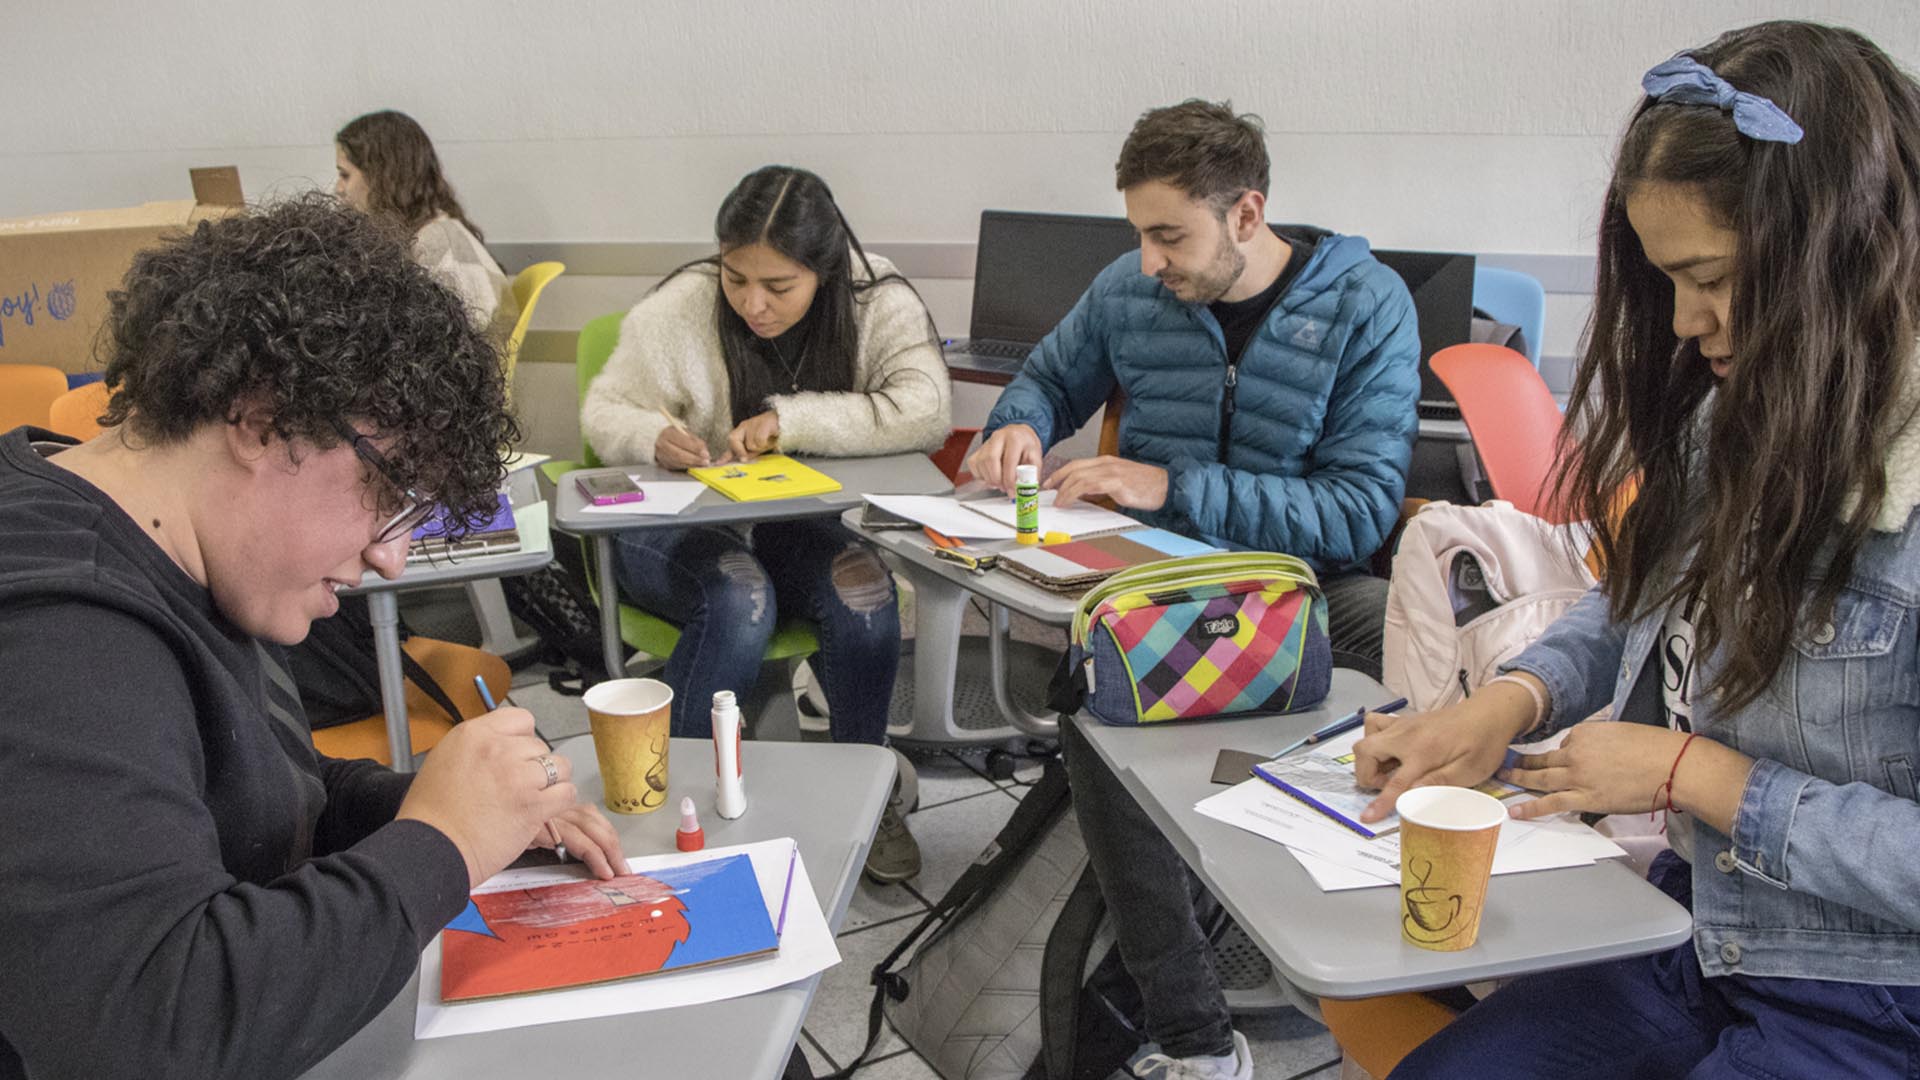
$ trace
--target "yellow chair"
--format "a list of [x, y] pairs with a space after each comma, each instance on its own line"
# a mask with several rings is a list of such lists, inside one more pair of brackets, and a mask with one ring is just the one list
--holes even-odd
[[565, 264], [555, 261], [547, 261], [531, 265], [516, 275], [510, 285], [519, 313], [506, 345], [505, 356], [505, 378], [509, 401], [511, 397], [519, 350], [530, 326], [532, 314], [538, 299], [545, 288], [565, 271]]
[[68, 390], [65, 372], [50, 366], [21, 363], [0, 363], [0, 433], [22, 425], [47, 427], [52, 403]]
[[102, 430], [96, 419], [105, 412], [111, 395], [104, 381], [95, 381], [67, 391], [52, 402], [46, 424], [50, 430], [84, 441], [94, 438]]
[[[402, 649], [423, 667], [465, 716], [477, 716], [487, 711], [474, 684], [474, 676], [482, 677], [496, 700], [505, 700], [511, 685], [511, 671], [504, 660], [482, 650], [450, 642], [415, 636], [403, 643]], [[367, 758], [391, 766], [392, 760], [383, 712], [365, 718], [311, 732], [315, 750], [326, 756], [341, 759]], [[414, 753], [426, 753], [452, 729], [454, 720], [426, 693], [409, 680], [405, 685], [406, 705]]]

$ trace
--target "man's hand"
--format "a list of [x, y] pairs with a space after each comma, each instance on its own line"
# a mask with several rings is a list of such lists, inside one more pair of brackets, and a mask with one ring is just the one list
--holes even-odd
[[708, 448], [703, 440], [692, 434], [677, 427], [669, 426], [658, 435], [654, 449], [655, 463], [663, 468], [680, 471], [695, 467], [702, 467], [712, 464]]
[[776, 412], [770, 410], [751, 417], [737, 425], [729, 434], [729, 460], [749, 461], [760, 454], [777, 450], [779, 446], [780, 422]]
[[1109, 456], [1102, 456], [1068, 463], [1052, 474], [1042, 486], [1056, 491], [1055, 506], [1066, 507], [1090, 497], [1104, 495], [1120, 506], [1142, 510], [1158, 510], [1164, 506], [1168, 495], [1169, 475], [1166, 469]]
[[998, 429], [968, 459], [967, 470], [973, 477], [1001, 491], [1011, 493], [1015, 487], [1017, 466], [1023, 464], [1040, 465], [1044, 454], [1039, 437], [1032, 427], [1022, 424], [1011, 424]]

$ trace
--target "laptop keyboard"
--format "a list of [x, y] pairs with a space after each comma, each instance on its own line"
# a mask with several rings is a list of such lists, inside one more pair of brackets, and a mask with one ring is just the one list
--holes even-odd
[[985, 339], [973, 339], [967, 342], [967, 351], [974, 354], [1004, 359], [1024, 360], [1033, 347], [1032, 344], [1009, 341]]

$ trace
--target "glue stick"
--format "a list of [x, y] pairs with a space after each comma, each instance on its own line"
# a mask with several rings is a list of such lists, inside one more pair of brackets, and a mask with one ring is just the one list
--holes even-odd
[[716, 810], [721, 818], [730, 820], [740, 818], [746, 810], [741, 757], [741, 718], [733, 691], [721, 690], [713, 695], [712, 722], [716, 764]]
[[1016, 465], [1015, 508], [1016, 540], [1022, 544], [1035, 544], [1039, 542], [1039, 489], [1038, 466], [1031, 464]]

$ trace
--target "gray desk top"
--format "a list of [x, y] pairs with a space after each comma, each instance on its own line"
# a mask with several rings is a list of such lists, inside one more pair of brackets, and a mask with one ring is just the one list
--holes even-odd
[[[842, 514], [842, 523], [875, 546], [964, 589], [1047, 624], [1065, 627], [1071, 624], [1078, 602], [1077, 596], [1049, 591], [1002, 570], [972, 571], [956, 563], [935, 557], [932, 543], [920, 529], [867, 529], [859, 524], [860, 510], [856, 508]], [[1020, 546], [1014, 541], [970, 541], [966, 544], [988, 551], [1012, 550]]]
[[[708, 1004], [415, 1042], [412, 1036], [418, 990], [418, 974], [372, 1024], [305, 1075], [305, 1080], [426, 1080], [430, 1078], [525, 1080], [561, 1070], [571, 1075], [631, 1076], [644, 1050], [647, 1075], [771, 1080], [782, 1073], [818, 982], [819, 976], [762, 993]], [[796, 839], [830, 928], [840, 928], [894, 776], [894, 756], [882, 748], [850, 744], [744, 742], [742, 751], [750, 810], [732, 822], [714, 815], [712, 745], [708, 740], [673, 739], [670, 751], [670, 793], [665, 808], [641, 816], [610, 814], [629, 856], [673, 851], [680, 796], [693, 796], [709, 848], [787, 836]], [[604, 795], [590, 738], [583, 736], [556, 745], [572, 760], [581, 798], [597, 803]]]
[[1398, 932], [1398, 892], [1393, 887], [1323, 893], [1282, 845], [1194, 812], [1193, 803], [1226, 788], [1209, 783], [1215, 757], [1223, 747], [1258, 753], [1275, 750], [1338, 715], [1382, 703], [1392, 695], [1357, 671], [1335, 669], [1332, 693], [1320, 709], [1288, 716], [1149, 728], [1109, 727], [1084, 714], [1074, 722], [1216, 896], [1289, 981], [1316, 997], [1352, 998], [1446, 986], [1655, 952], [1689, 940], [1690, 914], [1617, 860], [1576, 868], [1497, 876], [1490, 881], [1479, 942], [1470, 949], [1448, 954], [1405, 945]]
[[[951, 490], [951, 484], [924, 454], [910, 453], [867, 458], [803, 458], [806, 464], [842, 483], [842, 490], [818, 496], [737, 503], [710, 489], [702, 492], [692, 505], [677, 515], [605, 514], [583, 512], [585, 500], [570, 472], [556, 484], [554, 524], [563, 531], [581, 536], [638, 529], [701, 525], [742, 524], [833, 515], [861, 503], [861, 494], [940, 494]], [[580, 472], [636, 475], [642, 482], [690, 479], [685, 474], [650, 466], [627, 465]]]

